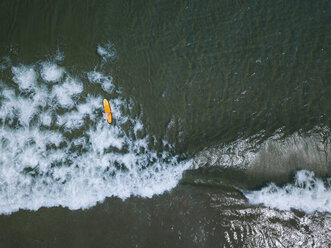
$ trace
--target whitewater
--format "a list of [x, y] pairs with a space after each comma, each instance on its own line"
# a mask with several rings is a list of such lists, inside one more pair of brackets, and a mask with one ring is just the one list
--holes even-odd
[[[124, 199], [132, 195], [147, 197], [162, 193], [175, 187], [185, 169], [190, 165], [190, 161], [179, 162], [177, 157], [172, 155], [167, 151], [158, 152], [150, 149], [148, 144], [149, 136], [140, 135], [144, 127], [139, 118], [133, 118], [128, 114], [133, 106], [131, 99], [126, 99], [119, 95], [110, 75], [105, 75], [96, 69], [73, 76], [61, 65], [65, 56], [58, 52], [51, 60], [43, 61], [30, 65], [21, 64], [11, 65], [9, 57], [7, 66], [2, 66], [2, 71], [8, 71], [12, 75], [10, 80], [1, 80], [0, 135], [0, 214], [9, 214], [20, 209], [36, 210], [42, 207], [62, 206], [71, 209], [88, 208], [102, 201], [107, 197], [116, 196]], [[108, 125], [102, 114], [102, 98], [108, 98], [113, 113], [114, 125]], [[115, 56], [112, 46], [107, 45], [103, 46], [99, 45], [97, 51], [101, 58], [101, 65]], [[87, 84], [99, 88], [100, 94], [85, 94], [84, 90]], [[122, 125], [130, 125], [130, 130], [123, 130]]]
[[[296, 133], [284, 139], [277, 133], [258, 146], [256, 137], [237, 140], [220, 148], [209, 148], [184, 161], [174, 154], [174, 146], [162, 139], [163, 151], [155, 151], [149, 141], [157, 138], [147, 135], [140, 117], [132, 117], [131, 113], [134, 106], [134, 100], [122, 96], [120, 87], [115, 84], [111, 75], [102, 73], [102, 66], [116, 58], [116, 51], [111, 43], [97, 46], [97, 53], [100, 57], [99, 65], [89, 71], [71, 73], [63, 66], [64, 54], [58, 51], [47, 60], [37, 61], [33, 64], [13, 64], [9, 57], [2, 57], [1, 72], [11, 76], [1, 78], [0, 113], [0, 214], [10, 214], [21, 209], [36, 210], [42, 207], [62, 206], [72, 210], [89, 208], [104, 201], [108, 197], [118, 197], [124, 200], [131, 196], [148, 197], [168, 191], [175, 187], [182, 178], [182, 173], [188, 169], [197, 169], [204, 166], [236, 167], [247, 170], [253, 178], [259, 171], [259, 166], [267, 164], [266, 170], [272, 174], [276, 171], [301, 168], [306, 163], [309, 168], [320, 163], [320, 157], [327, 161], [323, 168], [328, 171], [329, 163], [330, 144], [321, 149], [322, 143], [317, 141], [316, 134], [304, 138]], [[330, 177], [324, 180], [317, 178], [310, 170], [299, 170], [291, 183], [281, 186], [271, 183], [258, 190], [241, 189], [249, 204], [260, 204], [282, 210], [298, 209], [310, 213], [315, 211], [324, 212], [331, 212], [331, 192]], [[108, 125], [102, 113], [102, 98], [107, 98], [110, 102], [114, 123]], [[295, 156], [304, 158], [298, 168], [290, 168], [288, 158]], [[95, 91], [86, 93], [86, 87], [94, 87]], [[321, 155], [325, 151], [326, 160]]]

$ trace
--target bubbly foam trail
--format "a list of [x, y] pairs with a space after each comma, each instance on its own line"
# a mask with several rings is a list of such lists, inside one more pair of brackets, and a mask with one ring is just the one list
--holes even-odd
[[323, 212], [331, 212], [331, 178], [327, 179], [325, 183], [320, 179], [314, 177], [314, 172], [303, 170], [296, 173], [294, 184], [288, 184], [282, 187], [279, 187], [272, 183], [260, 190], [247, 192], [245, 194], [251, 204], [263, 204], [270, 207], [282, 210], [289, 210], [293, 208], [309, 213], [316, 211]]
[[[126, 100], [120, 97], [114, 98], [112, 93], [115, 88], [112, 82], [112, 78], [95, 70], [87, 73], [88, 83], [94, 84], [103, 90], [103, 95], [89, 95], [82, 97], [84, 90], [84, 84], [78, 76], [69, 74], [64, 68], [57, 64], [63, 60], [63, 54], [58, 53], [52, 61], [47, 61], [30, 65], [16, 65], [6, 68], [11, 71], [13, 84], [7, 79], [1, 79], [0, 110], [0, 214], [10, 214], [21, 209], [37, 210], [41, 207], [63, 206], [72, 209], [88, 208], [110, 196], [116, 196], [124, 199], [132, 195], [147, 197], [162, 193], [175, 187], [181, 177], [184, 170], [190, 166], [190, 161], [179, 162], [177, 158], [170, 155], [167, 151], [159, 152], [148, 149], [148, 137], [136, 138], [138, 132], [144, 128], [140, 120], [124, 114], [122, 110], [129, 110], [133, 107], [130, 99]], [[110, 126], [102, 117], [102, 108], [101, 104], [104, 97], [109, 99], [116, 124]], [[98, 46], [98, 52], [104, 62], [115, 54], [113, 46], [112, 45]], [[132, 124], [132, 131], [123, 129], [122, 125], [128, 122]]]

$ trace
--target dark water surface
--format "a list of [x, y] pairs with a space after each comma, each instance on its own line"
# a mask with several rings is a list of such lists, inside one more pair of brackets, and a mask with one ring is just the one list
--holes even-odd
[[[331, 8], [330, 1], [121, 1], [4, 1], [0, 5], [0, 235], [0, 247], [329, 247], [331, 243], [331, 84], [330, 80]], [[109, 98], [114, 120], [111, 127], [102, 119], [102, 98]]]
[[36, 212], [21, 211], [10, 216], [1, 217], [1, 236], [3, 247], [328, 247], [330, 238], [330, 215], [317, 213], [306, 215], [300, 211], [282, 212], [262, 207], [248, 206], [242, 195], [232, 189], [222, 188], [179, 186], [170, 193], [166, 193], [160, 196], [156, 196], [151, 199], [129, 198], [124, 202], [115, 198], [107, 199], [104, 203], [86, 211], [71, 211], [67, 209], [59, 208], [41, 209]]

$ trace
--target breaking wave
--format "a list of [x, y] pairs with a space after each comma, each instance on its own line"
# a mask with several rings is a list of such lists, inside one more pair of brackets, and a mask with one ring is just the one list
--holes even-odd
[[[107, 197], [115, 196], [125, 199], [131, 195], [149, 197], [171, 189], [181, 180], [183, 171], [210, 170], [210, 168], [222, 168], [219, 174], [212, 172], [214, 179], [209, 176], [206, 180], [192, 177], [194, 183], [215, 182], [215, 178], [220, 175], [221, 181], [236, 187], [244, 188], [243, 193], [251, 204], [263, 204], [267, 206], [284, 210], [295, 208], [306, 212], [321, 211], [331, 212], [330, 202], [331, 148], [330, 128], [318, 127], [306, 133], [298, 132], [285, 136], [280, 129], [272, 137], [264, 137], [263, 131], [246, 139], [239, 139], [231, 143], [203, 150], [191, 160], [181, 161], [178, 156], [173, 156], [172, 147], [166, 140], [161, 141], [163, 148], [161, 152], [153, 149], [149, 141], [155, 138], [147, 135], [139, 116], [132, 115], [135, 105], [132, 100], [122, 97], [120, 90], [114, 83], [111, 75], [102, 73], [102, 66], [116, 58], [115, 47], [110, 43], [98, 45], [96, 51], [100, 58], [100, 65], [92, 70], [79, 73], [71, 73], [63, 65], [64, 55], [59, 51], [51, 59], [28, 65], [24, 64], [13, 64], [9, 57], [2, 57], [0, 67], [1, 76], [0, 84], [0, 214], [9, 214], [20, 209], [36, 210], [42, 207], [62, 206], [72, 209], [88, 208], [102, 201]], [[108, 125], [102, 114], [102, 98], [109, 99], [113, 115], [113, 125]], [[295, 173], [294, 183], [288, 183]], [[251, 186], [256, 189], [250, 191]], [[286, 186], [276, 186], [282, 184]]]
[[[74, 75], [61, 65], [64, 57], [61, 53], [52, 60], [37, 62], [31, 65], [20, 64], [12, 65], [9, 57], [4, 60], [6, 63], [1, 66], [2, 71], [0, 101], [0, 214], [9, 214], [20, 209], [36, 210], [42, 207], [64, 206], [71, 209], [88, 208], [102, 201], [107, 197], [116, 196], [124, 199], [132, 195], [148, 197], [161, 193], [174, 187], [180, 179], [183, 171], [190, 165], [190, 161], [179, 162], [178, 157], [172, 156], [167, 146], [162, 152], [154, 151], [149, 145], [149, 135], [143, 135], [144, 126], [138, 117], [131, 117], [130, 112], [134, 107], [133, 101], [124, 98], [115, 91], [116, 87], [113, 83], [112, 77], [96, 70]], [[115, 50], [111, 44], [104, 46], [98, 45], [97, 52], [101, 57], [101, 65], [115, 56]], [[108, 125], [102, 114], [102, 98], [109, 99], [113, 115], [114, 125]], [[85, 89], [92, 86], [98, 89], [93, 93], [87, 94]]]
[[[192, 172], [183, 180], [185, 181], [202, 184], [229, 185], [229, 184], [241, 190], [251, 204], [263, 204], [266, 206], [283, 210], [289, 210], [293, 208], [309, 213], [316, 211], [323, 212], [331, 212], [331, 140], [330, 129], [326, 127], [317, 127], [307, 133], [303, 133], [296, 132], [290, 136], [286, 136], [279, 130], [272, 136], [263, 140], [263, 133], [258, 134], [250, 138], [237, 140], [229, 144], [224, 145], [207, 149], [199, 153], [193, 161], [191, 169], [198, 169], [204, 172], [199, 174]], [[289, 183], [293, 178], [293, 183]], [[252, 188], [256, 190], [248, 190]]]

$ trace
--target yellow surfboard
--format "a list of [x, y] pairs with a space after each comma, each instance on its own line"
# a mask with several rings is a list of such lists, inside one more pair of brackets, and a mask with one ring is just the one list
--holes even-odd
[[110, 125], [112, 121], [112, 119], [111, 112], [109, 103], [107, 99], [103, 99], [103, 103], [104, 111], [107, 115], [107, 120]]

